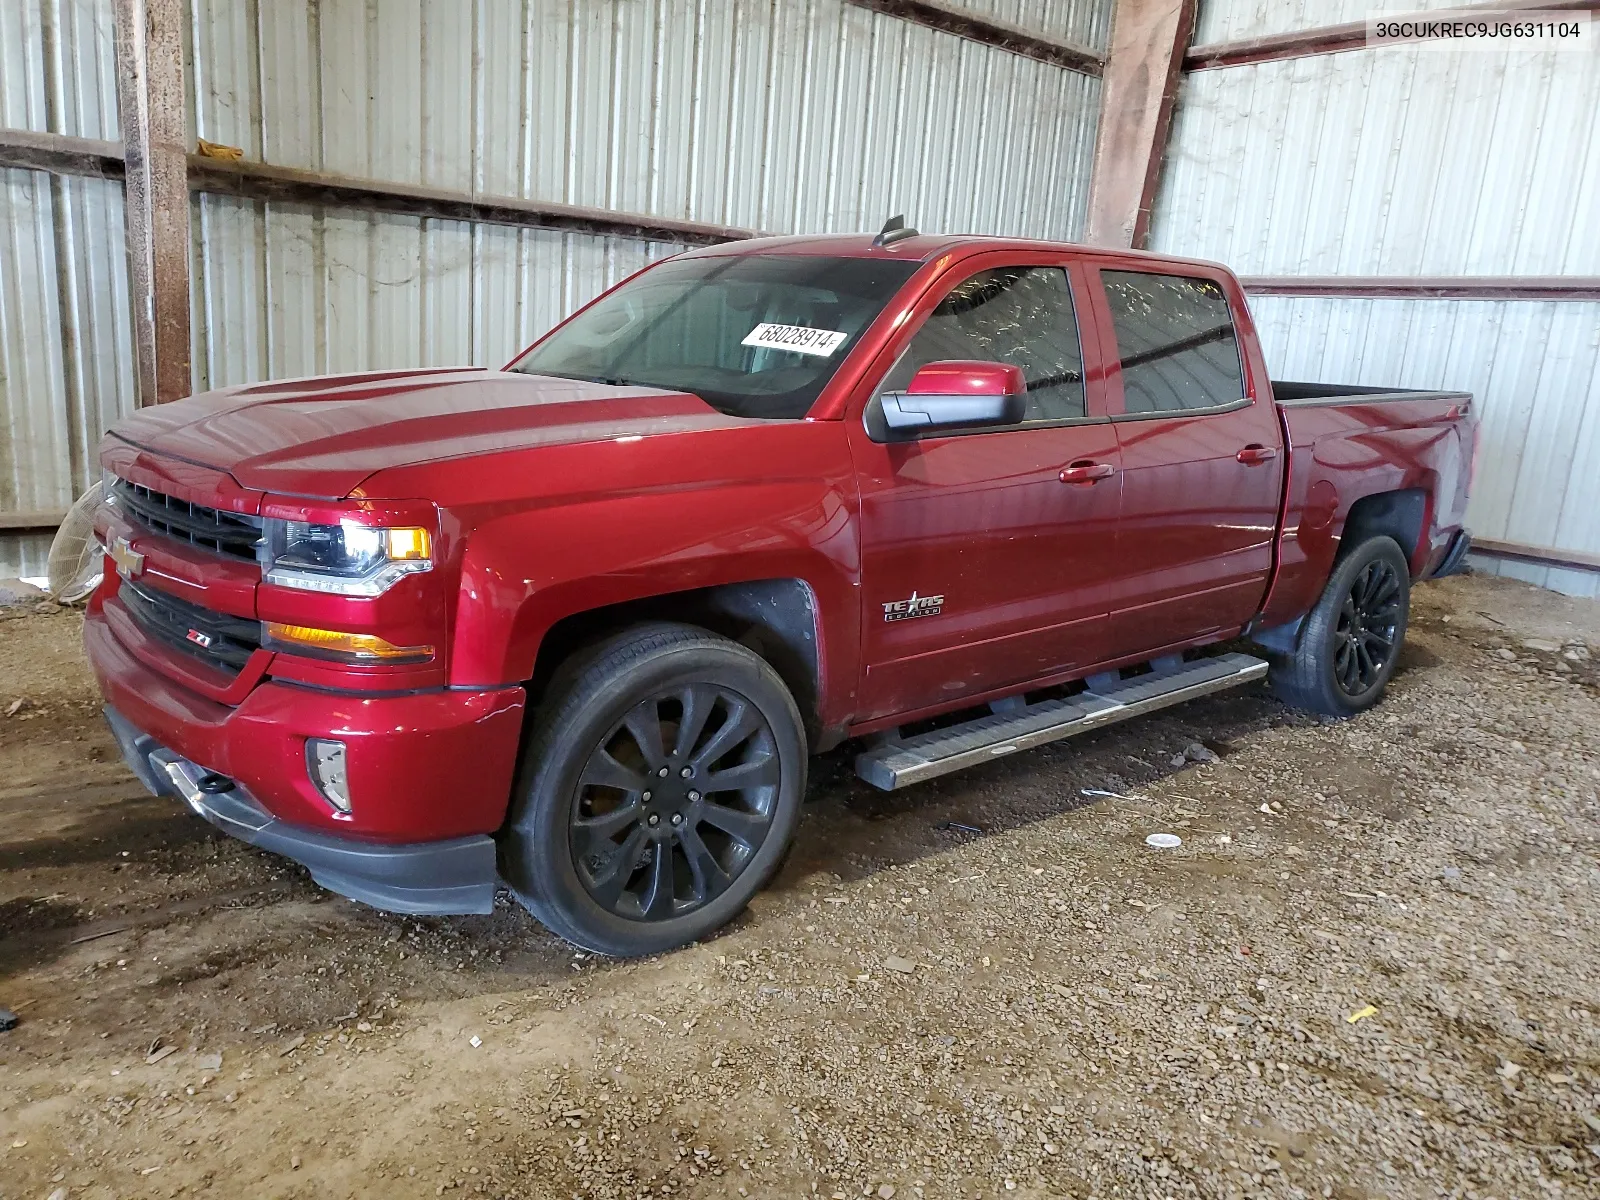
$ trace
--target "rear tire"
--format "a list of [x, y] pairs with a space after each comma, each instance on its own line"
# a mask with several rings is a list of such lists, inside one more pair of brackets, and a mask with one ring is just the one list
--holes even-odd
[[590, 951], [621, 957], [658, 953], [703, 938], [735, 917], [780, 866], [795, 828], [805, 787], [806, 745], [799, 709], [774, 669], [746, 647], [692, 626], [659, 622], [626, 630], [582, 652], [556, 673], [525, 750], [512, 816], [500, 846], [501, 872], [530, 913], [560, 936]]
[[1318, 603], [1306, 617], [1293, 653], [1275, 660], [1271, 673], [1272, 688], [1280, 698], [1295, 706], [1333, 717], [1349, 717], [1378, 703], [1394, 670], [1407, 628], [1409, 609], [1410, 567], [1400, 546], [1389, 536], [1373, 536], [1339, 559]]

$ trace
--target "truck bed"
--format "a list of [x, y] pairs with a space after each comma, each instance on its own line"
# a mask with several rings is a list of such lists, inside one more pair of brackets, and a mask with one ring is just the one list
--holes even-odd
[[1463, 525], [1474, 443], [1470, 393], [1282, 381], [1271, 382], [1289, 458], [1281, 518], [1278, 568], [1259, 623], [1265, 629], [1298, 618], [1313, 604], [1331, 570], [1349, 517], [1352, 497], [1385, 496], [1379, 508], [1365, 507], [1356, 523], [1357, 536], [1389, 532], [1406, 550], [1415, 578], [1424, 578], [1449, 558]]
[[1379, 403], [1394, 401], [1443, 400], [1448, 402], [1471, 401], [1470, 392], [1442, 391], [1272, 380], [1271, 385], [1275, 400], [1284, 407], [1306, 407], [1364, 402]]

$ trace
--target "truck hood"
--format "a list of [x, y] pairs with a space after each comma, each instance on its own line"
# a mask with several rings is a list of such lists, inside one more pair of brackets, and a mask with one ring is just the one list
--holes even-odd
[[145, 450], [229, 472], [243, 488], [337, 499], [348, 495], [375, 473], [388, 468], [526, 448], [739, 425], [691, 394], [504, 372], [468, 369], [331, 376], [245, 386], [206, 393], [141, 411], [112, 427], [111, 435]]

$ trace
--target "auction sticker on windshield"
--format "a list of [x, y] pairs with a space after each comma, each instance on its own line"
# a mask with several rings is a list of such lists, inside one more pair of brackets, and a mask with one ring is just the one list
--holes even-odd
[[776, 323], [764, 323], [759, 325], [741, 341], [746, 346], [785, 350], [817, 356], [830, 356], [847, 338], [847, 333]]

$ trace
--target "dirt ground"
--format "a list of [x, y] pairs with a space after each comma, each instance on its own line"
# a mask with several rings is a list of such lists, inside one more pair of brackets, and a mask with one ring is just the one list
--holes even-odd
[[[319, 891], [298, 868], [223, 837], [170, 801], [147, 797], [117, 759], [78, 648], [76, 612], [0, 619], [0, 713], [0, 785], [0, 1002], [22, 1018], [0, 1041], [0, 1200], [76, 1197], [774, 1197], [1541, 1197], [1600, 1196], [1600, 604], [1469, 576], [1419, 588], [1409, 648], [1386, 703], [1353, 722], [1321, 724], [1255, 691], [1224, 695], [886, 797], [854, 779], [844, 752], [815, 761], [811, 797], [795, 851], [777, 883], [722, 937], [655, 960], [616, 963], [573, 953], [508, 902], [489, 917], [414, 920], [383, 915]], [[1142, 839], [1157, 830], [1182, 835], [1181, 849], [1150, 850]], [[1218, 759], [1173, 765], [1197, 741]]]

